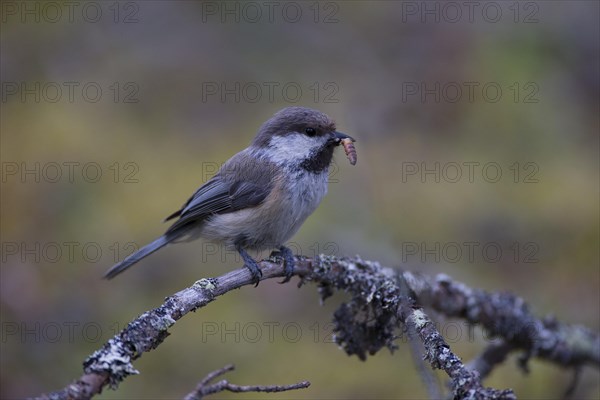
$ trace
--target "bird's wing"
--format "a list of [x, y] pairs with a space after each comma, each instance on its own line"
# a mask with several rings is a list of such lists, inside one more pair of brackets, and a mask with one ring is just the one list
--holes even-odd
[[231, 212], [258, 205], [264, 200], [270, 191], [273, 183], [273, 167], [261, 168], [258, 162], [242, 162], [232, 159], [226, 163], [216, 175], [199, 188], [180, 210], [170, 215], [166, 220], [180, 217], [166, 232], [171, 233], [181, 228], [203, 219], [213, 214], [219, 214]]

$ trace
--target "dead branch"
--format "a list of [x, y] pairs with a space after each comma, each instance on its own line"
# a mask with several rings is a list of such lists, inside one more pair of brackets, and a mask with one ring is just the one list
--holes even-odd
[[[523, 366], [530, 357], [536, 357], [567, 367], [580, 368], [585, 365], [600, 366], [600, 336], [584, 327], [564, 324], [553, 318], [539, 319], [532, 315], [523, 299], [507, 293], [490, 293], [470, 288], [443, 275], [432, 277], [382, 267], [376, 262], [363, 261], [359, 258], [342, 258], [322, 256], [312, 259], [297, 256], [295, 274], [301, 277], [301, 283], [316, 282], [323, 300], [337, 290], [349, 292], [353, 298], [340, 306], [334, 315], [336, 342], [350, 355], [354, 354], [363, 359], [384, 347], [394, 350], [398, 329], [412, 324], [426, 349], [425, 358], [433, 368], [442, 368], [451, 379], [452, 389], [456, 397], [485, 398], [515, 398], [510, 390], [500, 391], [482, 387], [479, 372], [468, 369], [452, 351], [421, 308], [428, 306], [447, 316], [462, 318], [474, 324], [479, 324], [490, 334], [501, 338], [511, 349], [525, 351]], [[252, 277], [244, 267], [216, 278], [199, 280], [189, 287], [167, 298], [160, 307], [144, 313], [84, 361], [84, 375], [61, 390], [41, 397], [56, 399], [86, 399], [98, 393], [106, 386], [114, 388], [127, 376], [138, 373], [131, 363], [144, 353], [158, 347], [169, 334], [166, 330], [184, 315], [213, 301], [216, 297], [243, 286], [253, 284]], [[283, 270], [276, 260], [261, 261], [263, 279], [283, 277]]]
[[495, 366], [504, 362], [509, 353], [515, 349], [512, 346], [503, 341], [496, 343], [492, 343], [486, 347], [482, 353], [479, 356], [472, 360], [467, 364], [467, 368], [478, 372], [482, 379], [486, 377], [492, 371]]
[[226, 379], [212, 384], [210, 382], [216, 378], [230, 371], [234, 370], [234, 366], [230, 364], [218, 370], [209, 373], [197, 386], [194, 391], [185, 396], [183, 400], [199, 400], [208, 395], [224, 391], [228, 391], [237, 393], [252, 392], [261, 392], [270, 393], [301, 389], [306, 388], [310, 386], [310, 382], [305, 381], [289, 385], [268, 385], [242, 386], [229, 383]]

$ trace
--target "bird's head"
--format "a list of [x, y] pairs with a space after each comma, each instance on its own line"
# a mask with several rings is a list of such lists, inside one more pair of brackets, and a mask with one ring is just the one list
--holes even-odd
[[251, 145], [254, 149], [278, 165], [292, 167], [300, 167], [312, 172], [321, 172], [327, 168], [331, 162], [334, 148], [339, 145], [343, 139], [353, 139], [349, 136], [337, 131], [335, 122], [325, 114], [313, 109], [301, 107], [287, 107], [278, 112], [261, 126]]

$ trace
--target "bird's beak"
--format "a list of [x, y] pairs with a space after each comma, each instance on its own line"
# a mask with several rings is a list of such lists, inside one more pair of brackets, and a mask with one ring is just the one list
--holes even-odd
[[337, 145], [339, 145], [343, 139], [349, 139], [353, 142], [355, 142], [355, 139], [350, 136], [345, 134], [341, 132], [335, 131], [334, 133], [333, 131], [334, 139]]

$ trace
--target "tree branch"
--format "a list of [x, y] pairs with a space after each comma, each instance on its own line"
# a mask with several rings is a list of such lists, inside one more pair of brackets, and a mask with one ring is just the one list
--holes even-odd
[[514, 350], [514, 347], [501, 340], [499, 343], [492, 343], [486, 347], [482, 353], [479, 356], [472, 360], [466, 366], [471, 370], [477, 371], [482, 379], [486, 377], [492, 371], [495, 366], [504, 362], [509, 353]]
[[435, 369], [441, 369], [445, 371], [451, 379], [451, 386], [453, 390], [453, 398], [458, 399], [503, 399], [508, 400], [517, 399], [512, 390], [499, 390], [483, 387], [478, 372], [469, 370], [455, 354], [451, 351], [449, 346], [437, 330], [432, 322], [422, 309], [412, 309], [401, 305], [402, 318], [410, 324], [414, 326], [426, 349], [426, 353], [424, 357], [431, 365]]
[[[415, 289], [423, 289], [415, 295], [421, 305], [429, 305], [446, 316], [462, 318], [473, 324], [480, 324], [492, 336], [501, 338], [516, 350], [526, 351], [523, 361], [525, 367], [528, 358], [533, 356], [566, 367], [575, 367], [590, 364], [600, 368], [600, 336], [583, 326], [563, 324], [553, 317], [538, 319], [530, 312], [528, 306], [523, 299], [509, 293], [489, 293], [482, 290], [472, 289], [461, 283], [453, 281], [448, 275], [440, 274], [434, 279], [419, 276]], [[408, 278], [414, 274], [405, 271], [404, 275]]]
[[251, 386], [242, 386], [229, 383], [227, 380], [222, 380], [216, 383], [210, 384], [210, 381], [230, 371], [234, 370], [234, 366], [230, 364], [218, 370], [209, 373], [197, 386], [194, 391], [185, 396], [183, 400], [199, 400], [208, 395], [224, 391], [228, 391], [237, 393], [250, 392], [264, 392], [269, 393], [286, 391], [306, 388], [310, 386], [310, 382], [305, 381], [290, 385], [273, 385], [261, 386], [257, 385]]
[[443, 398], [438, 379], [433, 370], [427, 366], [422, 356], [424, 350], [424, 346], [417, 334], [414, 325], [407, 325], [408, 342], [415, 367], [421, 378], [430, 399], [439, 399]]
[[[341, 305], [334, 315], [336, 342], [350, 355], [354, 354], [363, 359], [384, 347], [394, 350], [398, 328], [408, 323], [414, 326], [426, 349], [426, 358], [434, 368], [441, 368], [451, 377], [454, 393], [468, 393], [476, 398], [492, 394], [499, 397], [512, 398], [512, 392], [482, 388], [478, 372], [470, 371], [453, 353], [420, 307], [429, 306], [450, 317], [463, 318], [472, 323], [480, 323], [490, 334], [500, 337], [513, 348], [526, 351], [527, 358], [534, 356], [564, 366], [579, 367], [589, 364], [600, 367], [600, 336], [583, 327], [564, 324], [552, 318], [540, 320], [533, 316], [522, 299], [508, 293], [490, 293], [470, 288], [443, 275], [433, 278], [418, 274], [381, 267], [378, 263], [354, 259], [322, 256], [312, 259], [297, 256], [295, 274], [301, 277], [300, 285], [306, 282], [317, 282], [322, 299], [329, 297], [336, 290], [343, 290], [352, 294], [352, 300]], [[57, 399], [78, 399], [89, 398], [98, 393], [107, 385], [114, 389], [127, 376], [138, 373], [131, 363], [145, 352], [155, 349], [169, 335], [167, 329], [186, 314], [211, 302], [217, 297], [234, 289], [253, 284], [253, 279], [248, 270], [244, 268], [226, 273], [219, 278], [202, 279], [185, 289], [167, 298], [161, 306], [141, 315], [84, 361], [84, 375], [60, 391], [41, 397]], [[284, 276], [282, 267], [274, 259], [260, 262], [264, 280]]]

